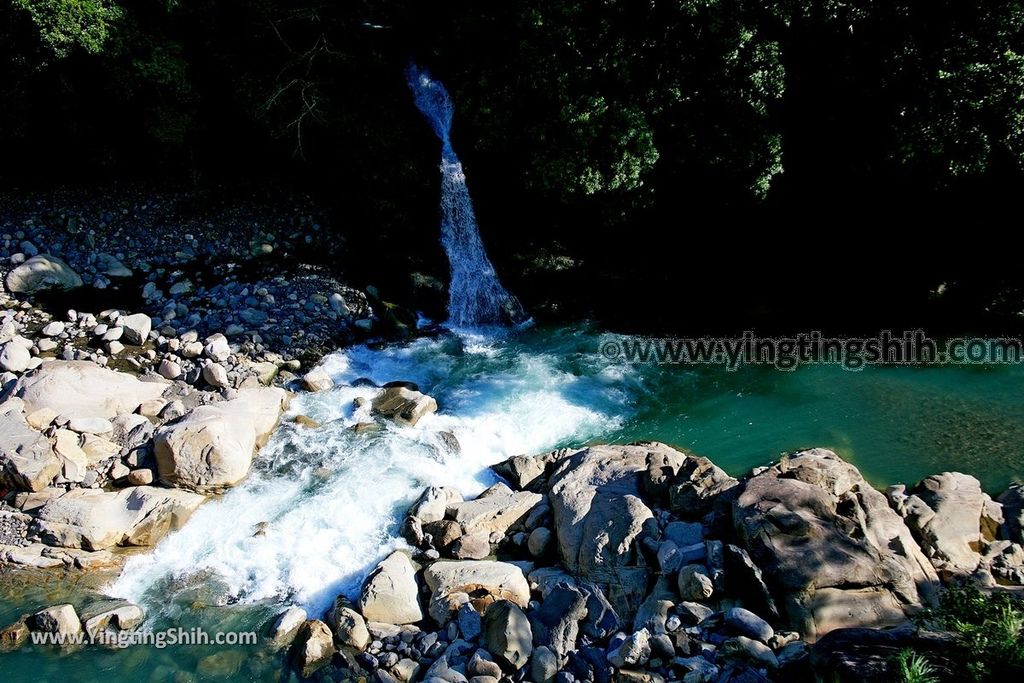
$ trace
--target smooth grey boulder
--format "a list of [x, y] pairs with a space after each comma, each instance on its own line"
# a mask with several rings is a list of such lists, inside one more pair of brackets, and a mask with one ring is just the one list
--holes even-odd
[[897, 489], [890, 489], [890, 503], [905, 519], [908, 526], [923, 550], [938, 570], [948, 577], [969, 575], [979, 568], [983, 545], [994, 540], [1003, 521], [1002, 507], [982, 491], [980, 482], [972, 476], [955, 472], [945, 472], [926, 477], [905, 496], [900, 495]]
[[526, 518], [534, 508], [542, 502], [543, 497], [539, 494], [524, 491], [514, 492], [504, 484], [498, 483], [485, 490], [475, 499], [452, 504], [448, 506], [449, 516], [461, 525], [465, 534], [480, 532], [506, 534], [512, 527]]
[[755, 639], [767, 644], [776, 633], [769, 623], [746, 608], [734, 607], [725, 612], [725, 624], [733, 633]]
[[110, 491], [95, 489], [73, 489], [43, 505], [36, 514], [32, 528], [47, 544], [94, 551], [106, 549], [117, 545], [134, 546], [152, 546], [169, 532], [181, 528], [197, 507], [205, 500], [204, 496], [192, 492], [146, 486]]
[[65, 638], [77, 636], [83, 632], [81, 621], [73, 606], [69, 604], [62, 604], [41, 610], [33, 615], [31, 621], [31, 626], [33, 630], [45, 633], [52, 633]]
[[307, 620], [307, 614], [305, 610], [299, 607], [293, 606], [287, 609], [276, 618], [271, 628], [270, 639], [272, 648], [278, 650], [288, 647], [292, 644], [299, 630]]
[[595, 446], [567, 455], [559, 460], [549, 479], [548, 498], [551, 504], [560, 556], [569, 571], [602, 586], [620, 616], [629, 621], [646, 594], [649, 577], [649, 570], [639, 548], [642, 537], [656, 538], [659, 534], [653, 512], [644, 503], [642, 485], [651, 455], [672, 448], [654, 443], [623, 446]]
[[306, 622], [300, 627], [292, 648], [292, 662], [302, 677], [308, 678], [328, 663], [336, 651], [333, 642], [333, 637], [329, 628], [324, 622], [317, 620], [311, 620]]

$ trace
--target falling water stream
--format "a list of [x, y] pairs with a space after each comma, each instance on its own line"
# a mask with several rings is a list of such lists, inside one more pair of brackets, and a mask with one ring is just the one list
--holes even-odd
[[448, 323], [459, 328], [470, 328], [485, 325], [522, 323], [527, 317], [517, 299], [503, 288], [488, 257], [480, 236], [462, 165], [453, 149], [450, 137], [453, 114], [452, 102], [444, 86], [414, 65], [407, 70], [408, 82], [416, 104], [441, 142], [441, 240], [450, 264]]

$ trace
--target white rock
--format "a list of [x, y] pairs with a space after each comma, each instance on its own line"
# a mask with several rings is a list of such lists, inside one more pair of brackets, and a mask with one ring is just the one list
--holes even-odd
[[313, 392], [323, 391], [329, 389], [334, 385], [333, 381], [326, 371], [321, 368], [317, 368], [307, 373], [303, 376], [303, 384], [306, 389]]
[[33, 526], [45, 543], [64, 547], [100, 550], [118, 545], [151, 546], [169, 532], [180, 528], [196, 508], [205, 500], [204, 496], [192, 492], [143, 486], [128, 488], [113, 492], [91, 489], [74, 489], [44, 505], [37, 513], [37, 519]]
[[152, 325], [152, 319], [147, 315], [140, 313], [119, 318], [119, 322], [124, 331], [123, 338], [127, 343], [135, 345], [142, 345], [147, 341]]
[[32, 358], [29, 350], [13, 340], [6, 343], [0, 350], [0, 369], [9, 372], [24, 372], [27, 368]]
[[56, 337], [63, 333], [65, 329], [65, 323], [58, 321], [53, 321], [42, 328], [41, 332], [44, 336], [51, 337]]
[[226, 360], [230, 355], [231, 351], [226, 337], [221, 334], [214, 334], [207, 338], [207, 342], [204, 348], [204, 352], [207, 357], [217, 362]]
[[102, 418], [78, 417], [80, 418], [72, 418], [68, 424], [68, 428], [75, 432], [91, 434], [106, 434], [111, 432], [113, 428], [109, 420]]
[[46, 254], [40, 254], [29, 259], [9, 272], [6, 279], [6, 286], [9, 291], [19, 293], [32, 293], [52, 288], [69, 289], [80, 287], [83, 283], [78, 274], [59, 258]]
[[418, 598], [418, 589], [415, 577], [416, 570], [406, 553], [396, 551], [379, 563], [364, 585], [360, 599], [360, 608], [364, 617], [371, 621], [393, 624], [408, 624], [420, 621], [423, 617]]

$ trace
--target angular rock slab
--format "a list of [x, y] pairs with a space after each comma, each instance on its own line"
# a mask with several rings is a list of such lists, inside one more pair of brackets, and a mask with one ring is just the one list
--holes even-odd
[[186, 491], [149, 487], [134, 487], [111, 492], [94, 489], [74, 489], [44, 505], [38, 512], [32, 527], [44, 541], [52, 545], [96, 551], [119, 545], [138, 546], [152, 546], [169, 532], [181, 528], [195, 509], [205, 500], [204, 496]]
[[10, 488], [15, 490], [37, 492], [43, 490], [60, 473], [61, 463], [53, 451], [49, 441], [40, 433], [29, 427], [22, 412], [23, 402], [15, 397], [0, 405], [0, 487]]
[[416, 569], [407, 555], [397, 550], [380, 563], [365, 582], [359, 602], [362, 615], [369, 621], [400, 625], [414, 623], [422, 620], [423, 616], [419, 603], [419, 593], [415, 575]]

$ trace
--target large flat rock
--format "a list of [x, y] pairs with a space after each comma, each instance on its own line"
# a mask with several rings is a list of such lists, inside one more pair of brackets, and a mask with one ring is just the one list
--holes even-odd
[[121, 414], [132, 413], [144, 402], [158, 398], [163, 394], [168, 385], [165, 381], [142, 381], [131, 375], [107, 369], [86, 361], [49, 361], [43, 363], [36, 371], [20, 378], [14, 389], [14, 395], [24, 400], [26, 415], [42, 408], [49, 408], [70, 419], [95, 418], [111, 418]]
[[44, 505], [38, 512], [32, 528], [45, 542], [51, 545], [95, 551], [117, 546], [152, 546], [169, 532], [180, 528], [199, 505], [205, 500], [204, 496], [186, 491], [144, 486], [127, 488], [114, 492], [92, 489], [74, 489]]

